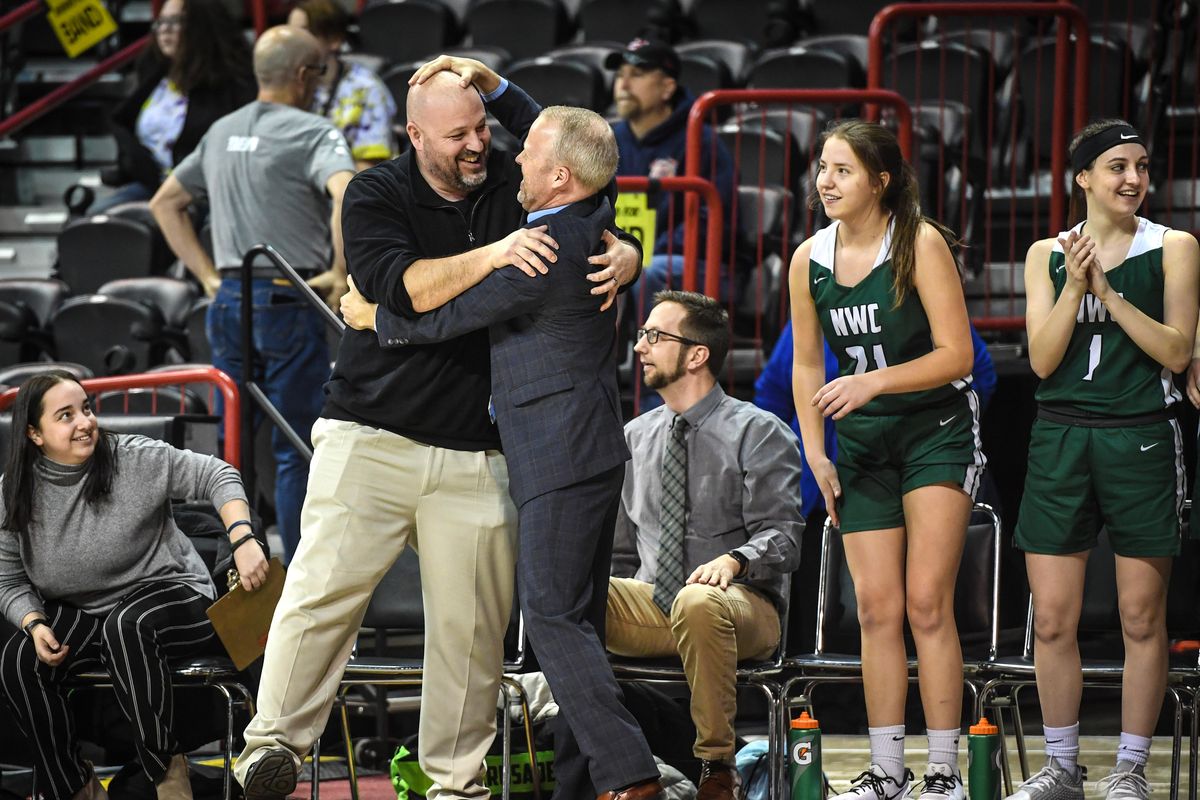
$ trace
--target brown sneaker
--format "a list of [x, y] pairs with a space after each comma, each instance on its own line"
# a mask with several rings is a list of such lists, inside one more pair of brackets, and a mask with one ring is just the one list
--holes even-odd
[[176, 754], [171, 757], [166, 774], [161, 781], [156, 784], [156, 791], [158, 800], [192, 800], [192, 794], [189, 777], [188, 761], [184, 754]]
[[696, 800], [735, 800], [741, 785], [740, 775], [734, 766], [724, 761], [703, 761]]
[[[109, 796], [93, 770], [88, 781], [72, 796], [71, 800], [109, 800]], [[90, 769], [92, 764], [85, 761]]]

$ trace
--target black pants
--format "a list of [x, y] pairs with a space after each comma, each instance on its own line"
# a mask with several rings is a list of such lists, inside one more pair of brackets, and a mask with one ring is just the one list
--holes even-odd
[[91, 616], [74, 607], [49, 600], [44, 607], [58, 643], [70, 648], [64, 662], [52, 668], [37, 659], [33, 642], [20, 632], [9, 640], [0, 653], [0, 681], [9, 705], [21, 728], [34, 746], [36, 779], [43, 794], [49, 798], [69, 798], [90, 779], [91, 771], [81, 758], [72, 715], [66, 699], [71, 677], [81, 672], [108, 669], [122, 712], [132, 724], [140, 762], [153, 782], [161, 781], [178, 745], [172, 732], [173, 706], [168, 660], [212, 651], [216, 638], [205, 612], [211, 601], [183, 584], [162, 582], [136, 588], [104, 617]]

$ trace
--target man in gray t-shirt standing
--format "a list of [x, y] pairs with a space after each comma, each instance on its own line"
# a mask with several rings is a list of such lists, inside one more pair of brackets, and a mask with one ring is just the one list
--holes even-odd
[[[303, 29], [280, 26], [266, 31], [255, 46], [254, 67], [260, 90], [256, 100], [216, 121], [198, 146], [175, 170], [151, 200], [151, 209], [171, 248], [215, 300], [208, 310], [207, 329], [214, 365], [238, 379], [244, 362], [240, 344], [240, 266], [245, 252], [258, 243], [271, 244], [315, 288], [336, 299], [344, 292], [346, 271], [341, 242], [340, 211], [343, 194], [355, 167], [342, 135], [328, 120], [306, 111], [324, 68], [316, 40]], [[263, 259], [256, 263], [253, 287], [254, 333], [253, 375], [300, 437], [307, 441], [323, 403], [322, 387], [329, 374], [330, 358], [320, 314]], [[308, 475], [307, 463], [277, 428], [271, 438], [277, 466], [275, 500], [279, 528], [288, 562], [299, 541], [301, 512]], [[210, 208], [214, 255], [211, 259], [201, 245], [187, 210], [193, 200], [207, 198]]]

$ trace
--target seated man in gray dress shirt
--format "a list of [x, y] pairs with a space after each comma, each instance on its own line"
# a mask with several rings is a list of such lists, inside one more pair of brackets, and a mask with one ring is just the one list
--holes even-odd
[[624, 432], [633, 459], [627, 463], [615, 541], [613, 575], [611, 579], [607, 608], [607, 649], [624, 657], [680, 656], [691, 691], [691, 715], [698, 731], [693, 754], [703, 762], [698, 800], [737, 797], [734, 721], [736, 713], [735, 669], [739, 660], [768, 658], [780, 640], [780, 612], [786, 599], [785, 585], [799, 558], [799, 540], [804, 524], [797, 490], [802, 465], [796, 436], [776, 416], [726, 395], [716, 380], [730, 346], [729, 318], [716, 300], [691, 292], [661, 291], [635, 343], [646, 385], [657, 390], [666, 404], [628, 422]]

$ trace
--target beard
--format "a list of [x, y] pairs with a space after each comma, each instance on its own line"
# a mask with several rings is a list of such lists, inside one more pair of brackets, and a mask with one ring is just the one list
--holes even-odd
[[645, 377], [645, 384], [648, 388], [658, 391], [678, 380], [685, 372], [686, 349], [681, 347], [673, 369], [668, 372], [656, 366], [649, 376]]
[[457, 158], [442, 160], [433, 160], [425, 166], [439, 180], [452, 187], [466, 194], [478, 188], [486, 181], [487, 175], [486, 163], [490, 150], [490, 145], [480, 153], [480, 163], [483, 167], [478, 173], [470, 174], [465, 174], [459, 167]]

